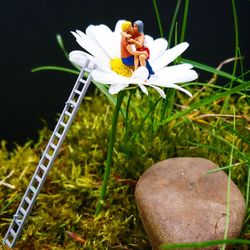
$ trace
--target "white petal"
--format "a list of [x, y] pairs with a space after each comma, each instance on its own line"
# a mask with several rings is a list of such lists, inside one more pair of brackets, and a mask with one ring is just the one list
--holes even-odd
[[179, 71], [177, 75], [175, 70], [173, 73], [169, 71], [168, 73], [164, 72], [164, 74], [159, 74], [160, 79], [164, 81], [164, 83], [179, 83], [192, 81], [198, 78], [198, 74], [193, 70], [181, 70], [183, 71]]
[[146, 46], [150, 49], [152, 48], [154, 40], [151, 36], [147, 35], [145, 35], [145, 39], [144, 44]]
[[151, 63], [159, 58], [163, 55], [167, 48], [168, 44], [166, 40], [162, 38], [161, 38], [154, 40], [152, 44], [149, 46], [148, 46], [150, 50], [150, 63]]
[[137, 83], [143, 84], [147, 79], [149, 75], [149, 73], [146, 67], [142, 66], [140, 67], [134, 71], [132, 76], [131, 77], [130, 82], [132, 83], [139, 84]]
[[152, 65], [153, 69], [155, 72], [167, 65], [174, 60], [186, 50], [189, 45], [189, 44], [185, 42], [180, 44], [179, 44], [172, 48], [165, 51], [163, 55], [157, 60], [153, 61], [151, 67]]
[[181, 74], [184, 72], [193, 68], [193, 65], [186, 63], [182, 64], [181, 64], [170, 66], [169, 66], [162, 68], [158, 71], [157, 70], [157, 75], [161, 76], [162, 77], [166, 77], [166, 78], [174, 76]]
[[105, 25], [99, 25], [93, 26], [95, 25], [90, 25], [86, 30], [86, 35], [92, 39], [96, 41], [96, 42], [103, 51], [109, 58], [113, 58], [116, 56], [114, 52], [114, 35], [112, 31]]
[[116, 94], [122, 90], [123, 89], [129, 86], [129, 84], [114, 84], [110, 86], [109, 91], [110, 94]]
[[85, 67], [88, 60], [89, 60], [85, 53], [81, 51], [73, 51], [69, 53], [69, 60], [73, 63], [81, 67]]
[[118, 33], [113, 32], [113, 57], [111, 58], [121, 58], [121, 34], [116, 34]]
[[73, 31], [70, 32], [74, 35], [74, 36], [77, 40], [78, 39], [82, 37], [77, 33]]
[[76, 30], [76, 33], [82, 38], [83, 38], [87, 35], [85, 33], [80, 30]]
[[104, 84], [129, 84], [129, 78], [125, 77], [124, 77], [113, 72], [107, 73], [109, 72], [104, 72], [97, 69], [95, 70], [93, 70], [92, 75], [93, 79], [98, 82]]
[[148, 92], [146, 88], [143, 84], [138, 84], [138, 85], [144, 94], [145, 93], [147, 96], [148, 94]]
[[148, 85], [151, 87], [155, 89], [161, 96], [161, 97], [165, 99], [166, 97], [166, 96], [163, 90], [156, 86], [151, 84], [152, 85]]
[[151, 82], [150, 85], [154, 85], [168, 88], [173, 88], [181, 91], [185, 93], [190, 96], [192, 96], [192, 94], [187, 90], [175, 84], [167, 82], [164, 82], [164, 80], [159, 81], [158, 79], [157, 82]]
[[175, 84], [171, 84], [173, 85], [169, 86], [169, 88], [173, 88], [179, 90], [183, 92], [189, 96], [192, 97], [192, 94], [187, 90]]
[[77, 50], [69, 53], [69, 60], [78, 65], [81, 67], [85, 66], [86, 61], [85, 63], [86, 58], [92, 62], [98, 69], [107, 72], [113, 72], [112, 70], [97, 59], [95, 58], [89, 54], [82, 51]]
[[75, 32], [72, 32], [73, 35], [77, 38], [76, 40], [81, 47], [82, 47], [91, 54], [99, 60], [103, 62], [104, 64], [109, 65], [110, 61], [109, 57], [105, 54], [96, 42], [96, 41], [90, 38], [85, 34], [82, 32], [78, 30], [77, 31], [77, 36]]

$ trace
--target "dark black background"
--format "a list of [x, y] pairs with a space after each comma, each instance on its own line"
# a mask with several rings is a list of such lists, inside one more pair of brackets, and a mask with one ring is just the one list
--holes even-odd
[[[54, 127], [56, 114], [62, 111], [65, 102], [77, 77], [61, 72], [45, 72], [31, 73], [31, 69], [43, 65], [57, 65], [71, 67], [58, 46], [55, 38], [57, 33], [61, 34], [68, 52], [79, 48], [69, 31], [79, 29], [84, 30], [90, 24], [106, 24], [113, 29], [118, 19], [127, 19], [133, 21], [139, 19], [143, 20], [145, 25], [144, 31], [155, 38], [159, 37], [159, 31], [153, 5], [153, 1], [149, 0], [125, 1], [80, 0], [70, 1], [47, 0], [39, 1], [28, 0], [24, 1], [11, 0], [1, 3], [0, 14], [1, 31], [0, 36], [1, 53], [0, 68], [0, 105], [1, 109], [0, 124], [0, 138], [12, 142], [24, 143], [29, 138], [36, 139], [38, 130], [43, 126], [42, 118], [47, 121], [50, 127]], [[212, 0], [206, 1], [190, 0], [186, 37], [186, 41], [190, 43], [189, 49], [185, 52], [184, 57], [216, 67], [220, 62], [234, 55], [234, 49], [235, 39], [231, 0]], [[250, 2], [246, 0], [237, 0], [236, 4], [238, 16], [241, 52], [245, 57], [245, 69], [249, 69], [249, 11]], [[157, 0], [165, 35], [167, 38], [173, 13], [175, 8], [176, 0]], [[178, 18], [178, 27], [181, 28], [183, 5]], [[199, 71], [202, 80], [206, 81], [208, 76]], [[230, 71], [232, 67], [228, 66], [225, 69]]]

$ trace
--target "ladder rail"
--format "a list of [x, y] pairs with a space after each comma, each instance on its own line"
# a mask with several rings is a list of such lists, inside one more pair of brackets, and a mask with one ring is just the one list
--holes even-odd
[[[34, 205], [42, 187], [59, 151], [69, 129], [77, 112], [90, 84], [92, 79], [91, 72], [92, 71], [87, 68], [90, 61], [86, 61], [86, 65], [82, 69], [71, 92], [63, 110], [47, 145], [45, 149], [34, 173], [28, 187], [25, 192], [19, 206], [14, 215], [11, 223], [5, 236], [2, 243], [8, 245], [8, 247], [13, 248], [21, 234], [22, 230], [29, 215]], [[87, 71], [89, 73], [87, 79], [83, 80], [84, 75]], [[82, 90], [79, 90], [79, 86], [84, 83]], [[68, 117], [66, 121], [64, 120], [66, 115]], [[8, 239], [12, 237], [12, 240]]]

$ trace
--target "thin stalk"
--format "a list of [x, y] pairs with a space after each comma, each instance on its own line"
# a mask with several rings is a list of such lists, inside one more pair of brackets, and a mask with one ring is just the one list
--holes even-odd
[[150, 109], [146, 115], [143, 119], [139, 127], [136, 132], [134, 132], [131, 138], [132, 139], [136, 138], [136, 136], [138, 136], [140, 131], [144, 128], [143, 127], [144, 123], [151, 113], [153, 112], [157, 105], [162, 99], [161, 96], [154, 104]]
[[159, 13], [157, 5], [156, 0], [153, 0], [153, 3], [155, 12], [157, 19], [159, 29], [160, 33], [160, 36], [163, 37], [164, 35], [163, 34], [162, 23], [161, 22]]
[[238, 86], [228, 90], [221, 93], [218, 93], [212, 96], [207, 97], [201, 101], [193, 103], [188, 107], [187, 108], [172, 115], [164, 120], [161, 125], [167, 124], [168, 123], [173, 120], [177, 119], [193, 111], [194, 110], [207, 105], [215, 101], [225, 97], [232, 94], [236, 93], [243, 90], [241, 89], [244, 89], [250, 87], [250, 82], [248, 82], [243, 86], [242, 84]]
[[249, 163], [247, 164], [248, 170], [248, 176], [247, 180], [246, 195], [246, 200], [245, 205], [246, 203], [246, 207], [247, 209], [249, 204], [249, 200], [250, 186], [250, 164]]
[[[230, 187], [231, 181], [231, 174], [232, 170], [230, 168], [228, 174], [228, 178], [227, 195], [227, 200], [226, 215], [226, 219], [224, 235], [224, 240], [227, 240], [229, 227], [230, 219], [230, 195], [231, 191]], [[223, 250], [225, 250], [226, 246], [224, 243], [223, 246], [220, 248]], [[231, 159], [230, 160], [231, 162]]]
[[63, 51], [64, 55], [67, 59], [69, 59], [69, 55], [65, 48], [62, 37], [60, 34], [57, 34], [56, 37], [57, 42], [62, 51]]
[[20, 194], [15, 195], [12, 199], [9, 200], [7, 204], [0, 209], [0, 215], [4, 213], [10, 205], [14, 203], [16, 200], [20, 201], [22, 195]]
[[56, 71], [60, 71], [68, 73], [73, 73], [71, 74], [79, 75], [79, 70], [75, 70], [63, 67], [57, 66], [40, 66], [42, 67], [37, 67], [32, 69], [31, 72], [34, 73], [40, 71], [45, 71], [49, 70]]
[[111, 133], [110, 133], [108, 149], [107, 159], [105, 169], [102, 185], [101, 190], [100, 196], [98, 201], [95, 213], [96, 216], [100, 213], [102, 206], [103, 205], [106, 191], [109, 178], [112, 160], [114, 146], [116, 137], [117, 125], [119, 114], [119, 110], [120, 112], [122, 102], [125, 94], [125, 91], [120, 91], [117, 96], [117, 100], [113, 116], [112, 121]]
[[[224, 78], [231, 79], [229, 80], [242, 84], [240, 83], [244, 83], [241, 79], [221, 70], [217, 70], [217, 69], [201, 63], [192, 60], [181, 58], [179, 60], [180, 63], [188, 63], [192, 64], [195, 68], [200, 69], [204, 71], [219, 75], [220, 76]], [[244, 74], [245, 75], [247, 75], [245, 74], [249, 72], [248, 71]]]
[[[158, 124], [158, 127], [163, 122], [164, 118], [171, 115], [172, 113], [174, 100], [175, 94], [176, 93], [175, 89], [173, 89], [167, 88], [169, 89], [165, 89], [166, 98], [163, 100], [162, 105], [160, 120], [160, 124]], [[176, 22], [175, 31], [175, 45], [177, 44], [177, 40], [178, 36], [177, 31], [178, 31], [177, 27], [177, 23]], [[173, 63], [176, 64], [176, 61]]]
[[175, 89], [167, 89], [166, 96], [166, 98], [163, 102], [161, 114], [160, 123], [162, 123], [165, 118], [165, 117], [169, 117], [172, 113], [174, 101], [175, 93], [176, 93]]
[[250, 245], [250, 240], [238, 239], [230, 239], [228, 240], [218, 240], [212, 241], [200, 242], [194, 243], [196, 242], [186, 243], [166, 244], [160, 246], [160, 248], [161, 250], [166, 249], [177, 249], [184, 248], [182, 249], [189, 248], [187, 249], [194, 248], [199, 248], [199, 249], [211, 246], [217, 246], [225, 243], [229, 245], [236, 244], [241, 244]]
[[[234, 22], [235, 36], [235, 53], [234, 57], [236, 58], [238, 57], [239, 39], [238, 22], [236, 8], [235, 4], [235, 0], [232, 0], [232, 6]], [[223, 113], [227, 110], [229, 102], [230, 96], [231, 95], [227, 96], [224, 102], [221, 113]], [[233, 71], [232, 73], [233, 77], [236, 75], [237, 66], [238, 60], [235, 60], [234, 62]], [[233, 81], [231, 81], [230, 84], [230, 88], [232, 88]]]
[[[41, 71], [45, 71], [49, 70], [54, 71], [61, 71], [67, 73], [76, 74], [74, 75], [79, 75], [80, 70], [75, 70], [63, 67], [57, 66], [43, 66], [39, 67], [33, 68], [31, 72], [33, 73]], [[109, 100], [114, 106], [116, 102], [114, 97], [108, 91], [106, 86], [93, 80], [92, 81], [96, 86]], [[84, 75], [87, 76], [87, 75], [88, 74]]]
[[207, 174], [210, 174], [218, 172], [223, 170], [232, 169], [234, 167], [239, 165], [239, 163], [234, 164], [223, 167], [221, 167], [213, 169], [207, 171]]
[[189, 4], [189, 0], [186, 0], [185, 3], [183, 18], [181, 33], [180, 42], [183, 42], [185, 38], [186, 28], [187, 22], [188, 12]]
[[176, 22], [175, 27], [175, 37], [174, 44], [177, 45], [178, 43], [178, 22]]
[[[237, 13], [235, 4], [235, 0], [232, 0], [232, 5], [234, 21], [235, 37], [235, 58], [239, 57], [238, 56], [239, 48], [239, 39], [238, 22]], [[234, 62], [234, 66], [232, 75], [235, 76], [236, 72], [237, 66], [238, 61], [236, 59]]]
[[[226, 219], [224, 235], [224, 240], [227, 240], [229, 228], [230, 218], [230, 204], [231, 196], [230, 198], [231, 190], [231, 176], [232, 170], [230, 167], [228, 174], [228, 179], [227, 196], [227, 200], [226, 215]], [[233, 136], [233, 140], [231, 150], [230, 156], [230, 160], [229, 165], [232, 165], [233, 160], [234, 148], [235, 140], [235, 136]], [[236, 128], [235, 113], [235, 107], [234, 109], [234, 120], [233, 124], [234, 132]], [[220, 249], [225, 250], [226, 246], [226, 244], [223, 244], [222, 248]]]
[[172, 20], [169, 33], [168, 40], [168, 47], [171, 47], [171, 43], [173, 34], [176, 21], [178, 13], [180, 8], [181, 0], [178, 0], [176, 6], [174, 14]]
[[135, 90], [131, 91], [127, 102], [126, 110], [125, 125], [125, 147], [126, 155], [128, 155], [128, 137], [129, 127], [128, 129], [129, 125], [129, 116], [128, 118], [130, 103], [132, 96], [135, 91], [133, 91]]

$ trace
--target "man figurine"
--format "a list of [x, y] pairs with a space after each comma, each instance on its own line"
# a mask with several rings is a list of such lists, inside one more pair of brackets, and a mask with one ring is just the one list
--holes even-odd
[[121, 49], [121, 57], [123, 64], [125, 64], [127, 66], [134, 66], [134, 59], [132, 45], [129, 41], [129, 40], [132, 36], [134, 32], [132, 24], [130, 21], [124, 21], [122, 24], [122, 30]]

